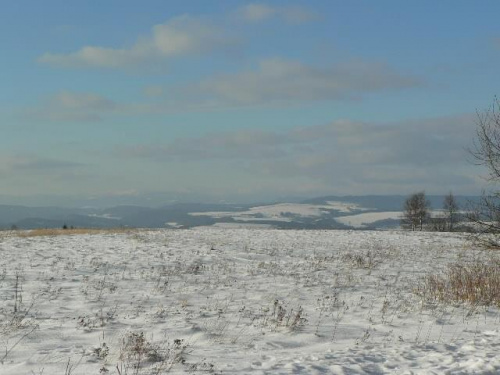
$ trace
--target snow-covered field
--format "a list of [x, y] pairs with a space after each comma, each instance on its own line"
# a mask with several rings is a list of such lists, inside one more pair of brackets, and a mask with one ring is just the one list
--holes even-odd
[[496, 253], [475, 248], [460, 234], [392, 232], [336, 231], [282, 231], [266, 229], [199, 228], [190, 230], [167, 230], [37, 237], [21, 237], [10, 234], [0, 235], [0, 374], [122, 374], [205, 373], [240, 374], [347, 374], [500, 373], [500, 314], [497, 308], [428, 302], [414, 292], [424, 276], [440, 272], [451, 262], [466, 262], [474, 259], [496, 257]]
[[375, 212], [363, 213], [338, 217], [335, 220], [345, 225], [351, 226], [354, 228], [364, 228], [378, 221], [391, 219], [394, 220], [400, 220], [404, 213], [400, 211], [384, 211], [382, 212]]
[[332, 211], [340, 213], [348, 213], [368, 210], [354, 203], [350, 203], [334, 201], [328, 201], [326, 205], [305, 204], [297, 203], [284, 203], [253, 207], [245, 211], [235, 212], [199, 212], [189, 213], [193, 216], [210, 216], [216, 218], [222, 218], [229, 217], [235, 220], [242, 221], [259, 221], [268, 220], [290, 222], [292, 221], [291, 216], [312, 217], [319, 217]]

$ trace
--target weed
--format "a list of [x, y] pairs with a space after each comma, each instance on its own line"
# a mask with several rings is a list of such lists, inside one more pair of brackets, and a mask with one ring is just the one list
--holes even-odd
[[265, 317], [263, 321], [263, 326], [270, 326], [271, 328], [276, 329], [279, 327], [287, 327], [293, 330], [298, 329], [304, 325], [307, 321], [303, 308], [300, 305], [297, 309], [290, 308], [287, 304], [280, 300], [276, 299], [273, 304], [272, 311], [270, 315]]
[[159, 344], [155, 344], [146, 339], [144, 332], [128, 332], [123, 339], [119, 359], [123, 362], [117, 368], [118, 374], [123, 375], [127, 374], [128, 369], [132, 368], [134, 370], [133, 374], [138, 374], [141, 368], [145, 362], [153, 363], [157, 364], [153, 368], [153, 374], [158, 374], [169, 371], [176, 363], [184, 364], [186, 361], [185, 356], [187, 352], [188, 344], [182, 339], [176, 339], [171, 342], [165, 341]]
[[6, 310], [0, 311], [0, 337], [5, 338], [5, 352], [3, 356], [0, 355], [0, 363], [3, 364], [5, 360], [12, 351], [15, 348], [27, 337], [37, 330], [39, 326], [34, 319], [29, 318], [35, 302], [34, 298], [29, 305], [23, 304], [22, 291], [22, 278], [19, 272], [16, 272], [14, 282], [13, 294], [14, 304], [13, 309], [11, 313]]
[[95, 348], [94, 348], [93, 352], [97, 357], [98, 358], [102, 360], [105, 360], [109, 354], [109, 348], [106, 343], [102, 343], [99, 347]]
[[496, 261], [487, 263], [477, 260], [469, 264], [456, 263], [449, 265], [445, 273], [429, 275], [424, 278], [423, 282], [415, 292], [427, 299], [445, 302], [464, 302], [473, 305], [481, 305], [488, 306], [493, 305], [500, 306], [500, 262]]
[[370, 270], [374, 268], [374, 267], [378, 265], [379, 261], [375, 259], [375, 255], [369, 250], [364, 253], [353, 253], [355, 254], [348, 253], [343, 256], [342, 260], [351, 264], [357, 268], [369, 269]]

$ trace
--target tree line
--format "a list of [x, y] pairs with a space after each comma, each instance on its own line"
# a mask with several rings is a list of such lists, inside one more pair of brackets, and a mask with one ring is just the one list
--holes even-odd
[[429, 229], [439, 231], [454, 231], [460, 215], [458, 202], [455, 197], [451, 192], [444, 198], [441, 210], [438, 215], [432, 216], [431, 213], [431, 206], [430, 202], [426, 197], [423, 191], [411, 195], [405, 200], [401, 222], [402, 227], [414, 230], [418, 230]]

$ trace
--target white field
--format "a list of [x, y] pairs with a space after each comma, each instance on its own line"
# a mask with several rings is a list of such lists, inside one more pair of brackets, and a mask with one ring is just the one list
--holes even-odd
[[[423, 276], [441, 271], [451, 262], [497, 257], [496, 253], [475, 248], [460, 234], [392, 232], [336, 231], [285, 231], [262, 229], [199, 228], [191, 230], [166, 230], [103, 234], [22, 238], [6, 234], [0, 237], [0, 374], [156, 374], [171, 373], [264, 374], [445, 374], [500, 374], [500, 316], [499, 309], [425, 302], [414, 292]], [[18, 298], [15, 302], [16, 277]]]
[[[338, 222], [356, 229], [362, 229], [368, 227], [381, 220], [391, 219], [396, 220], [400, 220], [404, 215], [404, 211], [383, 211], [379, 212], [366, 212], [342, 216], [334, 218]], [[441, 209], [430, 210], [431, 217], [445, 217], [446, 213]], [[460, 214], [467, 214], [467, 211], [459, 211]]]
[[334, 201], [328, 201], [326, 205], [305, 204], [297, 203], [285, 203], [253, 207], [245, 211], [237, 212], [201, 212], [189, 213], [193, 216], [210, 216], [216, 218], [220, 218], [229, 217], [239, 221], [261, 221], [268, 220], [290, 222], [293, 220], [288, 215], [308, 217], [319, 217], [332, 210], [344, 213], [350, 213], [356, 211], [366, 210], [366, 209], [354, 203], [350, 203]]
[[381, 220], [392, 219], [399, 220], [402, 216], [404, 212], [398, 211], [386, 211], [382, 212], [375, 212], [363, 213], [351, 215], [343, 216], [335, 218], [335, 220], [345, 225], [350, 226], [354, 228], [364, 228], [376, 222]]

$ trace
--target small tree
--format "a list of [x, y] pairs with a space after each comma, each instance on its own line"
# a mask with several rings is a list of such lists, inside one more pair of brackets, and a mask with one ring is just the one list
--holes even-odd
[[443, 209], [446, 216], [449, 231], [453, 231], [454, 229], [454, 223], [456, 222], [456, 218], [459, 207], [453, 194], [451, 192], [444, 198], [443, 205]]
[[424, 191], [418, 193], [412, 194], [405, 202], [403, 215], [402, 224], [410, 228], [414, 231], [418, 228], [421, 230], [423, 229], [423, 225], [427, 222], [430, 216], [429, 214], [430, 202], [426, 198]]

